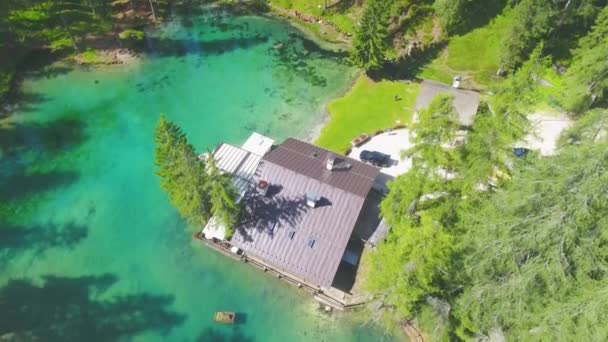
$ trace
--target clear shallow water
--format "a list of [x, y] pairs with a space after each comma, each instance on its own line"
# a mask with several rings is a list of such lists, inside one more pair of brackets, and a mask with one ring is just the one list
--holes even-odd
[[[342, 63], [339, 56], [322, 53], [283, 23], [256, 17], [235, 17], [217, 14], [200, 16], [191, 22], [173, 22], [150, 36], [151, 55], [135, 65], [88, 70], [64, 70], [58, 66], [44, 77], [26, 80], [23, 86], [29, 99], [20, 112], [0, 124], [0, 335], [12, 332], [42, 340], [240, 341], [376, 341], [389, 340], [372, 327], [358, 325], [340, 314], [326, 315], [318, 312], [316, 303], [288, 286], [251, 268], [210, 251], [192, 240], [190, 231], [169, 204], [153, 173], [153, 129], [161, 111], [182, 126], [197, 150], [209, 150], [222, 141], [239, 144], [254, 130], [280, 140], [288, 136], [307, 137], [322, 117], [322, 104], [346, 89], [354, 71]], [[235, 326], [215, 326], [211, 321], [214, 310], [236, 310], [243, 319]], [[280, 40], [285, 46], [280, 50], [272, 48]]]

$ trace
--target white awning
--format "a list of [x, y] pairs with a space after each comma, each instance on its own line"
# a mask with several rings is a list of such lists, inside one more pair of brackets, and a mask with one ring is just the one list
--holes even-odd
[[243, 149], [259, 156], [264, 156], [271, 148], [275, 141], [271, 139], [258, 133], [254, 132], [241, 147]]
[[214, 215], [207, 223], [207, 225], [203, 228], [202, 232], [204, 238], [209, 239], [209, 240], [215, 238], [221, 240], [225, 240], [226, 236], [226, 229], [224, 225], [217, 221], [216, 217]]
[[217, 166], [221, 171], [232, 175], [232, 180], [240, 195], [239, 201], [249, 188], [249, 184], [261, 159], [261, 156], [237, 147], [227, 144], [221, 144], [214, 153], [213, 156]]

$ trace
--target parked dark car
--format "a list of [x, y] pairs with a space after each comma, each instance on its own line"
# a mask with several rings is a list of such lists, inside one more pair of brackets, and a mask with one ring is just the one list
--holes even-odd
[[379, 167], [384, 167], [389, 166], [391, 162], [390, 155], [385, 154], [380, 152], [374, 151], [362, 150], [359, 156], [362, 161], [373, 165]]

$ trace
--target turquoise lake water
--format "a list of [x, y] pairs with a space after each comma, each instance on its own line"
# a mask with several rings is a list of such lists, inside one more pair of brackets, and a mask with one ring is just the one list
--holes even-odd
[[[215, 11], [187, 21], [175, 20], [148, 35], [150, 54], [133, 65], [82, 70], [54, 66], [38, 77], [26, 79], [22, 87], [27, 99], [18, 112], [0, 124], [0, 336], [20, 336], [23, 340], [66, 341], [393, 341], [371, 325], [363, 325], [343, 314], [325, 315], [311, 298], [246, 265], [228, 259], [191, 240], [191, 232], [169, 204], [153, 172], [153, 131], [160, 112], [183, 127], [193, 145], [203, 152], [223, 141], [240, 145], [253, 130], [281, 140], [288, 136], [307, 138], [324, 116], [323, 104], [347, 90], [355, 71], [344, 63], [341, 55], [323, 52], [283, 22], [259, 17], [237, 16]], [[238, 311], [241, 320], [234, 326], [218, 326], [211, 322], [215, 310]], [[272, 47], [278, 42], [285, 44], [281, 50]]]

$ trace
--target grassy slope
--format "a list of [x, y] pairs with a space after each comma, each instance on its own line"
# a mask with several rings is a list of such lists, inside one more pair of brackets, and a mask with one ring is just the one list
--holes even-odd
[[[415, 83], [409, 83], [387, 81], [375, 82], [365, 76], [361, 76], [357, 81], [351, 91], [343, 97], [335, 100], [329, 104], [329, 110], [331, 117], [330, 121], [322, 130], [320, 135], [316, 141], [317, 145], [339, 152], [343, 152], [350, 147], [350, 141], [362, 133], [371, 134], [378, 130], [393, 127], [397, 119], [406, 124], [410, 122], [413, 111], [414, 102], [418, 92], [419, 85]], [[394, 97], [397, 93], [401, 100], [395, 101]]]
[[506, 12], [496, 17], [487, 25], [473, 30], [463, 35], [451, 37], [447, 47], [440, 56], [424, 67], [418, 77], [450, 83], [454, 75], [461, 75], [465, 80], [464, 87], [481, 88], [497, 81], [495, 74], [499, 67], [499, 59], [500, 43], [503, 33], [511, 19], [511, 11], [507, 10]]
[[344, 31], [353, 34], [355, 33], [355, 23], [359, 16], [362, 9], [360, 7], [352, 6], [345, 9], [336, 9], [330, 5], [336, 1], [328, 0], [328, 4], [330, 7], [326, 12], [323, 8], [324, 4], [324, 0], [302, 0], [298, 1], [290, 0], [269, 0], [270, 3], [280, 8], [297, 10], [306, 14], [325, 18], [333, 23], [338, 27]]
[[549, 113], [558, 113], [563, 111], [560, 106], [559, 101], [562, 88], [563, 79], [561, 75], [556, 72], [553, 68], [547, 68], [542, 77], [542, 78], [551, 85], [541, 85], [539, 88], [539, 97], [535, 109], [540, 112]]

